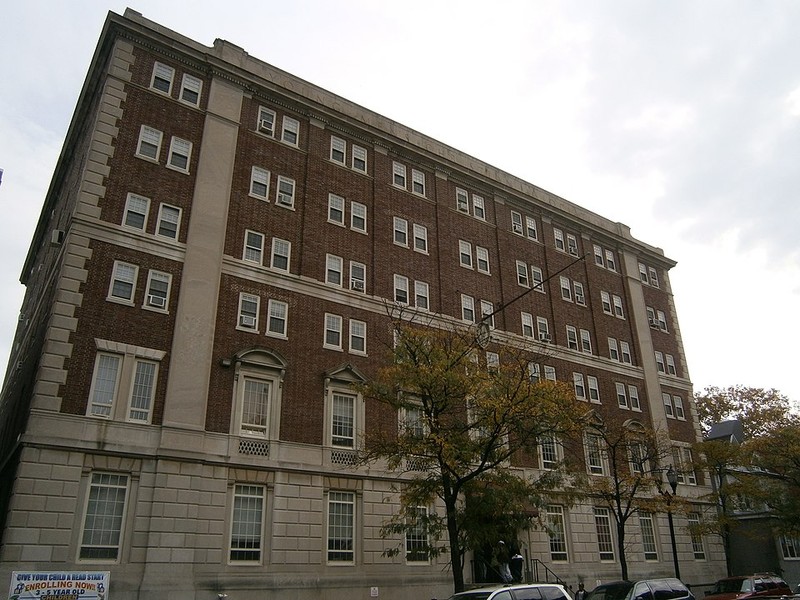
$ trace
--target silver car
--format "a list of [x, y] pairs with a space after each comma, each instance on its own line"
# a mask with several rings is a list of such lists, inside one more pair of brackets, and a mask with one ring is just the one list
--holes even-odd
[[453, 594], [448, 600], [571, 600], [571, 597], [563, 586], [556, 584], [539, 583], [535, 584], [523, 584], [489, 587], [470, 590]]

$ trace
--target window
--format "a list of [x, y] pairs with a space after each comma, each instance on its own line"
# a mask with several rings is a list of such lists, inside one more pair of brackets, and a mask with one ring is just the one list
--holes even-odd
[[259, 132], [274, 138], [276, 117], [276, 113], [268, 108], [260, 107], [259, 111], [258, 130]]
[[180, 94], [180, 99], [186, 103], [198, 106], [199, 104], [202, 88], [202, 80], [189, 74], [184, 74], [183, 76]]
[[682, 398], [678, 396], [673, 396], [673, 404], [674, 408], [675, 416], [678, 420], [685, 420], [685, 415], [683, 405]]
[[394, 277], [394, 301], [401, 304], [409, 304], [409, 281], [407, 277], [395, 274]]
[[468, 192], [465, 190], [456, 187], [457, 210], [469, 214], [469, 205]]
[[620, 359], [619, 354], [617, 340], [614, 338], [608, 337], [609, 358], [612, 360], [617, 361]]
[[161, 203], [159, 212], [157, 229], [156, 232], [159, 236], [175, 240], [178, 239], [180, 219], [181, 215], [181, 209], [176, 207]]
[[488, 249], [482, 247], [476, 246], [475, 250], [476, 254], [476, 265], [478, 271], [486, 274], [490, 274], [489, 259], [489, 254]]
[[631, 409], [635, 411], [641, 411], [641, 407], [639, 398], [638, 393], [638, 388], [633, 385], [628, 385], [628, 391], [630, 402]]
[[539, 441], [540, 464], [542, 469], [547, 470], [552, 470], [556, 469], [561, 458], [561, 446], [552, 435], [543, 435]]
[[520, 261], [516, 261], [517, 276], [519, 285], [525, 287], [530, 287], [529, 283], [527, 266], [526, 263]]
[[528, 371], [529, 379], [530, 383], [535, 383], [540, 381], [541, 372], [539, 363], [528, 362]]
[[525, 337], [534, 338], [534, 327], [532, 314], [521, 312], [522, 328], [522, 335]]
[[678, 482], [684, 484], [693, 485], [697, 485], [697, 480], [694, 468], [693, 456], [691, 448], [687, 447], [673, 447], [672, 452], [674, 465]]
[[427, 508], [423, 506], [418, 506], [409, 508], [411, 522], [407, 526], [405, 537], [406, 562], [429, 562], [427, 553], [428, 539], [425, 524], [427, 520]]
[[649, 326], [652, 328], [658, 328], [658, 323], [655, 314], [655, 310], [651, 307], [647, 306], [646, 309], [647, 314]]
[[534, 240], [538, 240], [538, 235], [536, 222], [534, 218], [526, 216], [526, 233], [528, 238]]
[[536, 291], [541, 293], [545, 293], [543, 274], [540, 268], [535, 266], [531, 266], [530, 268], [533, 287]]
[[564, 511], [562, 506], [558, 505], [549, 505], [546, 510], [547, 514], [547, 530], [549, 539], [551, 561], [564, 562], [568, 561], [567, 542], [565, 527]]
[[629, 443], [628, 448], [629, 467], [632, 474], [644, 474], [650, 471], [649, 466], [648, 453], [644, 444], [638, 443]]
[[496, 373], [500, 365], [499, 354], [495, 352], [486, 351], [486, 364], [487, 370], [491, 373]]
[[594, 434], [586, 434], [586, 454], [587, 468], [589, 473], [595, 475], [605, 475], [606, 471], [605, 461], [602, 438], [598, 435]]
[[278, 205], [290, 208], [294, 208], [295, 185], [295, 181], [289, 177], [279, 176], [278, 181], [276, 201]]
[[236, 484], [234, 488], [233, 514], [231, 521], [230, 562], [257, 562], [261, 560], [262, 552], [262, 537], [264, 506], [264, 487], [256, 485]]
[[604, 507], [594, 507], [594, 516], [598, 545], [599, 557], [601, 561], [613, 561], [615, 557], [613, 544], [610, 515], [608, 509]]
[[127, 197], [123, 221], [123, 225], [136, 229], [144, 231], [146, 226], [149, 209], [150, 199], [129, 192]]
[[242, 409], [240, 430], [242, 435], [266, 438], [269, 432], [269, 426], [271, 387], [271, 382], [246, 376], [243, 380], [242, 400], [241, 405]]
[[472, 247], [471, 243], [461, 240], [459, 242], [459, 250], [460, 262], [461, 266], [472, 269], [473, 268], [472, 261]]
[[585, 383], [583, 374], [575, 372], [573, 375], [575, 394], [578, 399], [583, 400], [587, 399]]
[[277, 238], [273, 238], [272, 242], [271, 263], [272, 268], [288, 272], [290, 263], [291, 243], [288, 241]]
[[80, 560], [118, 561], [123, 531], [128, 485], [128, 477], [122, 474], [93, 472], [90, 478], [79, 555]]
[[352, 169], [365, 173], [367, 172], [367, 152], [365, 148], [355, 145], [351, 145], [352, 159], [352, 164], [351, 162]]
[[342, 286], [343, 272], [343, 258], [334, 255], [326, 254], [326, 274], [325, 281], [326, 283], [340, 287]]
[[238, 328], [254, 331], [258, 331], [258, 318], [260, 302], [260, 297], [255, 295], [244, 293], [240, 293], [239, 299], [238, 322]]
[[[783, 535], [780, 538], [781, 549], [782, 555], [784, 559], [795, 559], [800, 558], [800, 539]], [[695, 558], [698, 558], [696, 549], [695, 551]], [[698, 516], [698, 522], [699, 520], [699, 514]], [[693, 548], [694, 546], [694, 540], [693, 542]], [[705, 558], [704, 554], [702, 558]]]
[[659, 286], [659, 281], [656, 269], [652, 267], [650, 267], [648, 271], [649, 273], [650, 284], [654, 287], [658, 288]]
[[92, 389], [90, 393], [89, 414], [93, 416], [111, 417], [113, 404], [116, 394], [121, 362], [121, 357], [117, 355], [99, 353], [96, 359]]
[[158, 62], [155, 62], [153, 73], [152, 75], [151, 88], [168, 95], [170, 94], [175, 72], [173, 68]]
[[658, 560], [658, 556], [652, 514], [650, 513], [639, 511], [639, 521], [641, 532], [644, 555], [645, 560], [652, 561]]
[[578, 255], [578, 249], [577, 240], [575, 236], [568, 234], [567, 239], [568, 250], [571, 255], [576, 256]]
[[659, 351], [655, 351], [655, 359], [658, 372], [663, 373], [665, 372], [665, 365], [663, 355], [663, 353]]
[[544, 367], [545, 379], [549, 381], [556, 381], [556, 372], [555, 367], [545, 365]]
[[537, 317], [537, 328], [540, 341], [545, 342], [550, 342], [551, 340], [549, 329], [549, 325], [547, 319], [543, 317]]
[[664, 312], [660, 310], [656, 311], [658, 326], [661, 331], [666, 332], [668, 331], [667, 326], [666, 317]]
[[599, 385], [597, 377], [593, 376], [587, 376], [587, 381], [589, 394], [589, 398], [590, 402], [599, 404], [600, 400]]
[[558, 250], [565, 251], [564, 235], [562, 230], [558, 229], [554, 229], [553, 232], [554, 236], [554, 240], [555, 246]]
[[590, 332], [584, 329], [580, 329], [581, 344], [581, 348], [582, 352], [592, 354], [592, 348]]
[[475, 315], [475, 309], [474, 300], [472, 297], [462, 294], [461, 296], [462, 316], [462, 320], [470, 322], [476, 322]]
[[129, 409], [128, 420], [132, 422], [150, 423], [158, 364], [154, 362], [140, 360], [136, 360]]
[[189, 165], [192, 148], [192, 142], [173, 136], [171, 141], [168, 159], [168, 166], [185, 173], [189, 173]]
[[346, 143], [343, 139], [333, 136], [331, 137], [330, 160], [345, 165], [346, 147]]
[[667, 393], [662, 393], [662, 398], [666, 415], [669, 418], [675, 418], [674, 410], [672, 403], [672, 397]]
[[270, 177], [270, 173], [269, 171], [259, 167], [253, 166], [251, 172], [250, 195], [266, 201], [268, 196]]
[[614, 312], [615, 316], [620, 318], [624, 318], [624, 314], [621, 296], [613, 295], [612, 297], [614, 308]]
[[344, 210], [345, 202], [344, 198], [335, 194], [329, 193], [328, 198], [328, 221], [340, 225], [344, 225]]
[[359, 292], [364, 292], [366, 287], [366, 266], [360, 262], [350, 261], [350, 289]]
[[146, 125], [141, 125], [140, 134], [137, 146], [136, 156], [156, 161], [158, 161], [159, 157], [162, 138], [162, 132]]
[[603, 312], [607, 314], [613, 314], [611, 302], [609, 293], [605, 291], [601, 291], [601, 303]]
[[578, 344], [577, 331], [575, 327], [567, 325], [566, 328], [568, 347], [573, 350], [578, 350]]
[[638, 266], [640, 277], [640, 281], [644, 283], [648, 283], [648, 273], [647, 268], [644, 264], [640, 263], [639, 262]]
[[349, 321], [350, 331], [350, 339], [349, 346], [350, 352], [361, 354], [366, 354], [366, 323], [362, 321], [352, 319]]
[[667, 374], [672, 375], [676, 375], [676, 367], [674, 357], [669, 354], [665, 354]]
[[421, 281], [415, 281], [415, 306], [420, 309], [426, 310], [430, 310], [429, 297], [429, 287], [428, 283]]
[[407, 185], [406, 178], [406, 169], [405, 165], [395, 162], [393, 164], [393, 185], [401, 188], [406, 189]]
[[606, 265], [608, 269], [612, 271], [616, 271], [616, 266], [614, 254], [611, 250], [606, 250], [605, 253], [606, 261]]
[[605, 266], [603, 255], [603, 250], [599, 245], [594, 245], [593, 248], [595, 264], [598, 266], [603, 267]]
[[325, 317], [325, 323], [324, 346], [326, 348], [340, 350], [342, 349], [342, 317], [338, 315], [326, 314]]
[[145, 306], [160, 310], [167, 310], [171, 279], [171, 275], [160, 271], [150, 270], [148, 274], [148, 278], [147, 287], [145, 293]]
[[115, 261], [112, 274], [111, 283], [108, 294], [108, 300], [110, 300], [132, 304], [134, 296], [136, 282], [138, 274], [138, 266], [118, 261]]
[[355, 396], [347, 394], [336, 393], [334, 392], [332, 396], [332, 414], [331, 437], [331, 444], [338, 447], [351, 448], [355, 448]]
[[425, 196], [425, 174], [422, 172], [412, 168], [412, 192], [420, 195]]
[[621, 408], [628, 409], [629, 407], [625, 384], [617, 382], [615, 384], [616, 392], [618, 400], [618, 406]]
[[367, 209], [366, 205], [356, 202], [351, 202], [351, 229], [361, 232], [366, 233], [367, 229]]
[[428, 232], [425, 226], [414, 224], [413, 226], [414, 250], [420, 252], [427, 254], [428, 252]]
[[562, 299], [572, 302], [572, 290], [571, 286], [570, 281], [567, 277], [561, 276], [560, 279], [560, 283], [561, 295]]
[[279, 300], [270, 299], [268, 303], [268, 313], [267, 334], [279, 337], [286, 337], [287, 331], [288, 304]]
[[[698, 531], [701, 524], [700, 513], [696, 512], [689, 512], [687, 515], [688, 527], [691, 540], [692, 549], [695, 560], [706, 560], [702, 535]], [[785, 551], [784, 553], [784, 558], [789, 558]]]
[[473, 215], [477, 218], [481, 220], [485, 220], [486, 213], [485, 212], [485, 207], [484, 198], [480, 196], [473, 195]]
[[284, 115], [282, 122], [282, 129], [281, 140], [289, 145], [298, 146], [300, 124], [298, 120]]
[[628, 364], [632, 364], [632, 355], [631, 355], [629, 343], [625, 341], [620, 341], [620, 347], [622, 362]]
[[577, 304], [585, 306], [585, 297], [583, 285], [582, 283], [573, 280], [573, 287], [575, 295], [575, 301]]
[[492, 303], [488, 301], [484, 300], [480, 300], [481, 319], [487, 321], [491, 329], [494, 329], [495, 325], [494, 318], [494, 308]]
[[329, 491], [328, 496], [327, 558], [328, 562], [345, 563], [354, 563], [354, 529], [355, 497], [352, 492]]
[[519, 212], [511, 211], [512, 227], [512, 232], [519, 235], [523, 235], [524, 230], [522, 216]]
[[394, 243], [401, 246], [408, 247], [408, 224], [406, 220], [398, 217], [393, 217], [394, 235]]
[[247, 230], [246, 229], [243, 253], [243, 260], [261, 265], [263, 257], [264, 235], [260, 233]]

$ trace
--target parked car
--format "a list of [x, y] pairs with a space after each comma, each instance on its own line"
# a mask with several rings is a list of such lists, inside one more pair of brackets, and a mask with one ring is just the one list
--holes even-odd
[[637, 581], [617, 581], [597, 586], [588, 595], [586, 600], [695, 600], [694, 596], [684, 583], [675, 578], [662, 578]]
[[792, 592], [787, 583], [779, 577], [771, 573], [759, 573], [748, 576], [738, 576], [721, 579], [716, 582], [714, 588], [706, 594], [705, 600], [747, 600], [753, 598], [791, 596]]
[[448, 600], [571, 600], [571, 596], [561, 584], [537, 583], [535, 584], [523, 584], [488, 587], [470, 590], [453, 594]]

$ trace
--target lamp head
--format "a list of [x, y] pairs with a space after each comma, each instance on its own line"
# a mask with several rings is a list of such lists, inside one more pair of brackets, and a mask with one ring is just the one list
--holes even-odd
[[668, 469], [666, 474], [667, 480], [672, 490], [672, 493], [675, 494], [678, 482], [677, 474], [672, 465], [670, 465]]

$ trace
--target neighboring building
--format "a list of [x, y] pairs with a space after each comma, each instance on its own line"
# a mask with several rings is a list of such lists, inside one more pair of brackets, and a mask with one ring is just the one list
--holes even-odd
[[[373, 596], [394, 599], [442, 597], [452, 591], [446, 557], [430, 562], [415, 560], [413, 535], [406, 556], [385, 557], [382, 551], [404, 540], [383, 540], [378, 529], [396, 505], [395, 476], [351, 465], [363, 432], [386, 415], [354, 393], [350, 384], [367, 379], [385, 359], [390, 335], [386, 304], [399, 303], [455, 323], [471, 323], [542, 281], [546, 283], [493, 317], [497, 333], [549, 351], [540, 375], [574, 382], [577, 395], [616, 414], [669, 431], [677, 466], [686, 461], [700, 433], [668, 273], [675, 264], [659, 250], [633, 238], [625, 224], [615, 223], [267, 64], [222, 39], [204, 47], [129, 10], [106, 21], [50, 186], [21, 278], [27, 288], [0, 404], [2, 445], [0, 582], [14, 571], [109, 571], [114, 600], [140, 598], [285, 597], [334, 599]], [[553, 506], [548, 511], [553, 530], [531, 532], [524, 551], [574, 586], [620, 577], [612, 521], [602, 508]], [[630, 572], [634, 577], [671, 574], [672, 557], [665, 515], [649, 515], [628, 528]], [[682, 578], [691, 583], [711, 581], [725, 572], [720, 546], [713, 540], [689, 536], [686, 516], [675, 515]], [[699, 500], [710, 489], [703, 475], [681, 468], [679, 493], [696, 503], [691, 520], [710, 508]], [[602, 476], [602, 466], [587, 459], [589, 472]]]
[[[793, 591], [800, 587], [800, 539], [784, 535], [775, 535], [775, 521], [768, 507], [737, 496], [728, 500], [731, 509], [728, 515], [734, 522], [729, 534], [729, 562], [732, 575], [749, 575], [755, 573], [776, 573], [788, 582]], [[742, 444], [745, 438], [741, 422], [736, 419], [713, 424], [705, 437], [705, 441], [716, 441], [733, 444]], [[766, 478], [775, 476], [765, 471], [732, 466], [727, 468], [720, 478], [711, 478], [711, 486], [722, 496], [723, 486], [728, 482], [735, 481], [737, 472], [748, 472]]]

